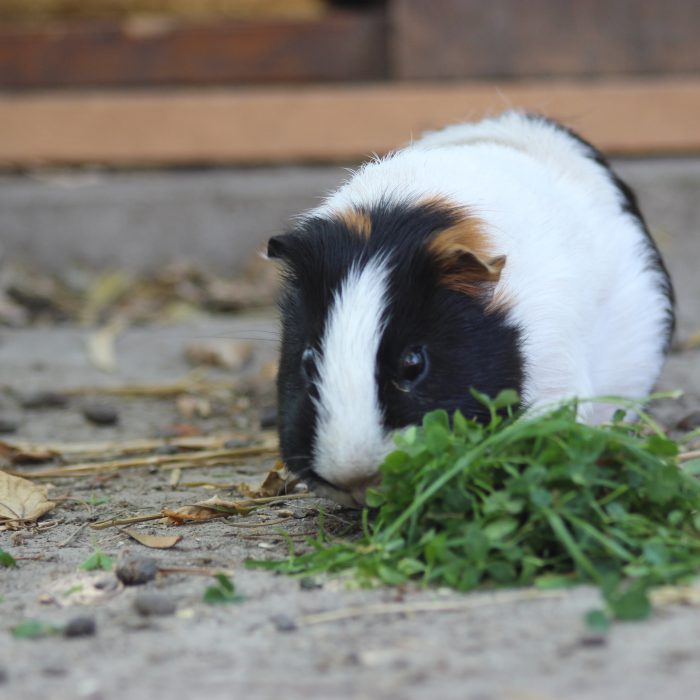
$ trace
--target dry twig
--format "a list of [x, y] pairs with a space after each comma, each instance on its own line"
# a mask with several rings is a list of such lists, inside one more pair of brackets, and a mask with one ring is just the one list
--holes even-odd
[[228, 463], [233, 460], [255, 457], [272, 456], [276, 454], [278, 449], [276, 444], [263, 445], [238, 448], [206, 450], [172, 455], [153, 455], [100, 462], [87, 462], [37, 471], [31, 471], [9, 472], [29, 479], [50, 478], [56, 478], [95, 474], [116, 470], [149, 467], [158, 467], [162, 469], [189, 469]]
[[382, 603], [365, 606], [353, 606], [330, 611], [305, 615], [299, 619], [299, 623], [304, 626], [323, 624], [370, 616], [380, 616], [435, 612], [447, 612], [481, 608], [496, 605], [505, 605], [522, 602], [558, 599], [565, 595], [565, 591], [522, 590], [524, 591], [511, 591], [491, 594], [487, 596], [482, 595], [455, 600], [388, 603]]

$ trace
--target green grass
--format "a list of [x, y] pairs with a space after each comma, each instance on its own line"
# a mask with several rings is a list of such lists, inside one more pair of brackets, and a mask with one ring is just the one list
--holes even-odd
[[222, 573], [215, 574], [215, 583], [209, 586], [205, 591], [203, 598], [204, 603], [213, 605], [235, 603], [243, 602], [245, 598], [236, 592], [235, 586], [228, 576]]
[[420, 427], [411, 427], [396, 436], [397, 449], [384, 460], [381, 489], [367, 493], [370, 509], [363, 513], [363, 533], [355, 539], [331, 540], [323, 535], [310, 541], [311, 551], [274, 562], [248, 562], [251, 566], [304, 575], [352, 570], [362, 583], [402, 584], [410, 580], [468, 591], [480, 587], [535, 585], [545, 587], [591, 582], [601, 588], [608, 610], [590, 615], [592, 625], [600, 626], [603, 618], [641, 619], [650, 613], [648, 590], [653, 586], [685, 581], [700, 571], [700, 484], [694, 476], [700, 472], [700, 459], [678, 467], [678, 448], [643, 411], [638, 424], [623, 423], [621, 412], [609, 426], [588, 426], [576, 421], [577, 403], [573, 401], [539, 415], [517, 415], [510, 409], [518, 402], [514, 392], [504, 392], [493, 401], [475, 392], [475, 396], [489, 407], [491, 418], [485, 426], [456, 413], [451, 420], [443, 410], [429, 413]]

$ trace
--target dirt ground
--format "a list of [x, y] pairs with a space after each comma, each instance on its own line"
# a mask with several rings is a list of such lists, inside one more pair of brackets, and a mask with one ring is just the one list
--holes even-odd
[[[347, 580], [319, 579], [309, 582], [244, 568], [244, 559], [282, 557], [288, 549], [280, 528], [297, 540], [314, 531], [319, 506], [326, 508], [330, 522], [343, 524], [352, 515], [333, 505], [312, 499], [290, 500], [251, 517], [173, 527], [155, 521], [133, 526], [146, 534], [180, 534], [184, 538], [171, 550], [146, 549], [116, 528], [93, 530], [88, 525], [104, 519], [151, 513], [218, 495], [231, 497], [231, 483], [260, 481], [272, 464], [272, 458], [256, 458], [233, 464], [184, 470], [175, 485], [170, 471], [151, 468], [123, 470], [107, 480], [96, 476], [53, 480], [51, 493], [59, 505], [33, 528], [0, 534], [0, 546], [19, 560], [17, 569], [0, 569], [0, 697], [19, 700], [205, 698], [374, 698], [504, 700], [693, 698], [700, 684], [700, 606], [661, 604], [649, 621], [615, 625], [605, 638], [591, 634], [583, 625], [583, 613], [599, 604], [596, 591], [585, 587], [533, 596], [528, 592], [477, 593], [464, 596], [446, 590], [394, 589], [356, 590]], [[70, 326], [29, 328], [0, 334], [0, 417], [18, 423], [17, 432], [2, 439], [39, 442], [120, 441], [165, 435], [178, 423], [195, 424], [206, 433], [235, 430], [243, 437], [269, 421], [275, 404], [264, 368], [276, 351], [276, 322], [273, 310], [235, 319], [203, 316], [178, 326], [149, 326], [128, 330], [117, 340], [117, 371], [107, 375], [91, 366], [85, 353], [86, 329]], [[645, 191], [645, 170], [637, 168], [637, 183], [675, 280], [679, 310], [677, 345], [666, 366], [659, 389], [684, 388], [683, 399], [655, 407], [658, 417], [669, 426], [700, 408], [700, 349], [682, 346], [700, 327], [700, 204], [688, 189], [683, 196], [683, 209], [672, 197], [684, 186], [697, 188], [697, 181], [677, 182], [671, 191]], [[253, 343], [255, 353], [240, 382], [256, 391], [213, 395], [210, 417], [184, 420], [174, 398], [101, 398], [119, 414], [117, 425], [97, 427], [85, 419], [82, 412], [91, 396], [75, 395], [62, 407], [22, 408], [22, 398], [35, 391], [174, 382], [192, 370], [183, 357], [187, 343], [220, 338]], [[145, 585], [124, 587], [111, 572], [78, 569], [97, 547], [116, 557], [127, 553], [155, 558], [161, 568], [183, 566], [230, 572], [243, 603], [209, 606], [201, 599], [212, 578], [191, 573], [162, 573]], [[94, 636], [14, 639], [8, 630], [28, 618], [61, 625], [79, 616], [89, 616], [97, 623]], [[159, 592], [158, 603], [174, 606], [174, 613], [158, 616], [138, 613], [145, 592]], [[229, 382], [233, 376], [216, 371], [211, 378]], [[195, 484], [201, 481], [223, 484], [218, 490]]]

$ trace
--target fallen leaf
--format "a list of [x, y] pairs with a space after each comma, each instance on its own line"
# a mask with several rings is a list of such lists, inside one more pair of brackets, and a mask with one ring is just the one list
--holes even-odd
[[43, 447], [36, 447], [26, 444], [14, 444], [3, 441], [0, 441], [0, 456], [15, 464], [28, 463], [37, 463], [49, 461], [60, 456], [56, 451]]
[[173, 510], [164, 508], [161, 515], [168, 518], [175, 524], [179, 525], [185, 522], [201, 522], [229, 515], [246, 515], [251, 512], [254, 506], [246, 501], [227, 501], [216, 496], [207, 500]]
[[115, 342], [118, 335], [124, 330], [125, 324], [122, 319], [114, 319], [97, 332], [89, 334], [86, 341], [88, 358], [95, 367], [105, 372], [113, 372], [116, 368]]
[[666, 605], [677, 605], [700, 606], [700, 589], [693, 586], [663, 586], [650, 591], [650, 597], [653, 604], [661, 606]]
[[161, 512], [162, 516], [168, 519], [172, 524], [181, 525], [187, 522], [204, 522], [219, 517], [223, 517], [225, 513], [216, 512], [206, 508], [200, 508], [193, 506], [185, 506], [175, 510], [163, 508]]
[[169, 536], [155, 535], [144, 533], [131, 529], [124, 529], [123, 532], [133, 539], [147, 547], [159, 549], [170, 549], [183, 539], [182, 535]]
[[176, 399], [176, 406], [179, 413], [188, 420], [194, 417], [208, 418], [211, 414], [211, 403], [208, 399], [189, 395], [182, 395]]
[[163, 427], [160, 432], [163, 438], [181, 438], [201, 436], [202, 434], [202, 429], [195, 425], [183, 423], [175, 423]]
[[182, 473], [182, 468], [176, 468], [171, 471], [169, 482], [169, 486], [173, 488], [177, 486], [180, 481]]
[[28, 480], [0, 471], [0, 522], [11, 521], [33, 522], [55, 507], [55, 503], [47, 499], [48, 486], [35, 484]]
[[233, 371], [237, 371], [243, 368], [252, 358], [255, 350], [255, 345], [250, 342], [246, 342], [226, 340], [213, 340], [191, 343], [185, 347], [185, 356], [188, 362], [195, 365], [204, 365], [222, 368]]
[[292, 493], [299, 480], [288, 472], [284, 466], [284, 462], [278, 461], [273, 468], [268, 473], [261, 485], [257, 488], [253, 488], [246, 484], [241, 484], [237, 486], [238, 491], [248, 498], [259, 498], [277, 496]]
[[691, 349], [695, 348], [700, 347], [700, 330], [697, 330], [688, 337], [683, 343], [684, 349]]
[[82, 311], [82, 320], [86, 323], [95, 323], [103, 311], [125, 296], [128, 291], [133, 287], [134, 283], [131, 277], [122, 271], [106, 271], [97, 277], [86, 292], [85, 305]]

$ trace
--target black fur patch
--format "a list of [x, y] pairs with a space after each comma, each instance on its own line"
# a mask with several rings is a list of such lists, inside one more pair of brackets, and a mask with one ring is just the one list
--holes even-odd
[[[286, 283], [280, 304], [282, 315], [282, 349], [278, 386], [281, 453], [290, 468], [308, 477], [316, 422], [312, 383], [305, 379], [301, 369], [301, 356], [307, 345], [319, 349], [332, 299], [353, 266], [362, 267], [377, 255], [389, 256], [387, 326], [378, 351], [376, 377], [385, 428], [392, 430], [419, 422], [424, 414], [436, 408], [461, 411], [469, 417], [486, 418], [485, 408], [470, 395], [470, 387], [493, 396], [506, 387], [520, 391], [524, 380], [519, 330], [509, 325], [503, 312], [487, 310], [488, 298], [478, 299], [439, 286], [440, 268], [425, 248], [429, 238], [456, 223], [459, 212], [437, 204], [386, 204], [364, 212], [371, 220], [371, 237], [362, 239], [340, 219], [310, 218], [285, 235], [270, 240], [269, 254], [284, 261]], [[424, 380], [409, 393], [396, 388], [399, 358], [405, 349], [414, 346], [426, 347], [430, 368]]]

